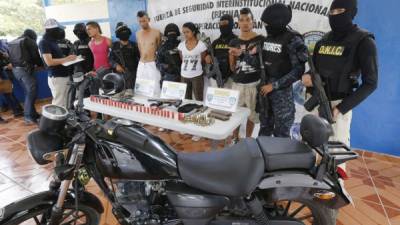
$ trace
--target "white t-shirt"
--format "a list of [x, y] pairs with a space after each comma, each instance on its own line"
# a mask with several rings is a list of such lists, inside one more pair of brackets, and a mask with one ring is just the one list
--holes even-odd
[[201, 57], [201, 53], [207, 50], [206, 46], [202, 41], [198, 41], [198, 43], [195, 48], [189, 51], [186, 46], [185, 41], [183, 41], [179, 44], [178, 49], [182, 55], [181, 75], [185, 78], [193, 78], [199, 76], [203, 74], [203, 71]]

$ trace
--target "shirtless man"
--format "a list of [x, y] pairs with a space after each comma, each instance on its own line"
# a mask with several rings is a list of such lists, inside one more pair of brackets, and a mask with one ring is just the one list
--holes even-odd
[[140, 60], [137, 71], [137, 78], [142, 79], [154, 80], [156, 87], [154, 93], [154, 97], [158, 97], [160, 93], [160, 85], [161, 75], [159, 70], [157, 69], [155, 61], [156, 57], [156, 52], [161, 42], [161, 33], [159, 30], [151, 28], [149, 24], [150, 20], [147, 13], [143, 11], [138, 11], [137, 16], [138, 22], [141, 28], [136, 34], [136, 37], [140, 54]]

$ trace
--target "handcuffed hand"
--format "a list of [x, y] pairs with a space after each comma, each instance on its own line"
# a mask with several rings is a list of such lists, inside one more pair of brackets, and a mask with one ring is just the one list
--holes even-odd
[[212, 59], [210, 55], [207, 55], [205, 58], [206, 65], [207, 64], [212, 64], [213, 63]]
[[237, 57], [241, 55], [242, 53], [242, 49], [238, 48], [230, 48], [229, 50], [229, 54], [230, 54]]
[[265, 85], [261, 87], [260, 93], [262, 96], [266, 96], [267, 95], [271, 92], [273, 91], [273, 87], [272, 83]]
[[312, 79], [310, 74], [304, 74], [302, 77], [302, 82], [305, 87], [311, 87], [313, 86]]
[[117, 64], [116, 67], [116, 71], [119, 73], [125, 73], [125, 71], [123, 67], [119, 64]]

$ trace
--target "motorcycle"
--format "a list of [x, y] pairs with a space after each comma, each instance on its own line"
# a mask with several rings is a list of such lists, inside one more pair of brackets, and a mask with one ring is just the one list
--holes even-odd
[[[77, 88], [77, 104], [69, 110], [53, 105], [44, 105], [39, 128], [28, 135], [27, 142], [28, 149], [34, 160], [42, 166], [54, 162], [54, 179], [50, 182], [49, 190], [38, 193], [0, 208], [0, 225], [33, 224], [47, 225], [74, 224], [97, 225], [104, 210], [100, 200], [84, 188], [90, 179], [94, 180], [111, 203], [112, 212], [121, 225], [254, 225], [258, 224], [273, 225], [335, 225], [336, 210], [353, 202], [339, 180], [346, 178], [345, 172], [339, 169], [338, 165], [357, 158], [357, 154], [341, 143], [327, 141], [333, 130], [325, 120], [312, 115], [305, 116], [300, 124], [303, 141], [270, 137], [246, 138], [234, 145], [217, 151], [193, 153], [178, 152], [138, 124], [124, 119], [114, 118], [107, 121], [91, 119], [85, 111], [83, 103], [84, 91], [96, 79], [85, 75], [75, 79], [72, 88]], [[103, 80], [102, 85], [110, 87], [110, 83]], [[329, 151], [340, 148], [347, 151]]]

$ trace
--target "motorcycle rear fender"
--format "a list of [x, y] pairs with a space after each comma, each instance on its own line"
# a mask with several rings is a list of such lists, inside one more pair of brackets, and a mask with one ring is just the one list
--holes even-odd
[[[49, 205], [54, 205], [57, 200], [58, 194], [50, 191], [43, 191], [45, 192], [40, 192], [27, 197], [18, 201], [12, 203], [8, 205], [3, 208], [0, 208], [0, 225], [7, 221], [7, 219], [11, 217], [17, 213], [25, 211], [34, 208]], [[80, 192], [79, 195], [79, 203], [87, 205], [92, 207], [100, 214], [104, 213], [104, 209], [99, 199], [94, 195], [88, 192]], [[69, 192], [66, 197], [66, 201], [70, 202], [74, 205], [75, 196], [73, 192]]]
[[[352, 199], [340, 184], [338, 188], [334, 188], [334, 183], [329, 178], [325, 178], [324, 181], [320, 181], [316, 180], [309, 174], [296, 171], [276, 171], [278, 172], [269, 173], [268, 176], [261, 181], [258, 187], [261, 191], [268, 202], [274, 202], [280, 200], [293, 200], [300, 199], [318, 202], [330, 208], [338, 209], [352, 203]], [[316, 194], [325, 191], [333, 192], [337, 195], [332, 200], [322, 200], [316, 197]]]

